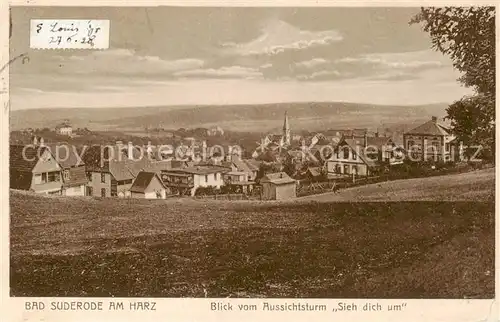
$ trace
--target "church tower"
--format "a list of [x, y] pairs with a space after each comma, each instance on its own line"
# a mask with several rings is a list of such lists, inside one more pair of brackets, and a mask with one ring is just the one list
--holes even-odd
[[291, 142], [291, 136], [290, 129], [287, 112], [285, 111], [284, 121], [283, 128], [283, 141], [284, 145], [289, 146], [290, 146]]

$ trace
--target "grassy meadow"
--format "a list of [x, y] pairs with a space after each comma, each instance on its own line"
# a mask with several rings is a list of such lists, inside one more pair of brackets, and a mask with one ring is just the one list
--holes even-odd
[[[460, 191], [447, 190], [454, 195], [454, 201], [423, 200], [404, 201], [378, 200], [373, 202], [333, 201], [296, 200], [292, 202], [259, 202], [251, 201], [229, 202], [209, 200], [131, 200], [48, 197], [11, 192], [11, 228], [10, 284], [12, 296], [223, 297], [438, 298], [494, 298], [494, 201], [489, 198], [494, 185], [488, 184], [483, 199], [460, 201]], [[418, 189], [435, 189], [436, 185], [423, 183]], [[473, 189], [475, 181], [470, 179], [463, 182]]]

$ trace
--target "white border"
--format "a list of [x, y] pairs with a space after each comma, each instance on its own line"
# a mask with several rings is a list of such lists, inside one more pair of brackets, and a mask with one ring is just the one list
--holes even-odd
[[[490, 321], [499, 321], [499, 312], [498, 301], [488, 300], [378, 300], [382, 304], [387, 303], [398, 304], [406, 301], [407, 307], [404, 311], [397, 313], [385, 312], [381, 313], [353, 312], [336, 313], [308, 312], [282, 312], [274, 313], [252, 312], [215, 312], [210, 310], [210, 299], [116, 299], [126, 303], [136, 300], [148, 300], [157, 302], [157, 311], [143, 313], [126, 311], [118, 312], [103, 311], [95, 313], [67, 312], [45, 310], [39, 313], [24, 311], [24, 298], [9, 298], [9, 209], [8, 138], [9, 134], [8, 91], [4, 94], [2, 89], [8, 89], [8, 79], [9, 71], [8, 66], [0, 74], [0, 99], [2, 108], [0, 150], [1, 162], [0, 177], [2, 181], [1, 194], [2, 216], [1, 252], [3, 256], [0, 283], [2, 292], [0, 314], [2, 318], [7, 316], [7, 321], [80, 321], [191, 321], [266, 321], [281, 320], [290, 322], [307, 320], [322, 321], [366, 320], [373, 321]], [[16, 6], [84, 6], [88, 7], [101, 6], [156, 6], [160, 5], [181, 6], [221, 6], [244, 7], [261, 6], [282, 7], [306, 7], [329, 6], [356, 7], [367, 6], [374, 7], [388, 6], [397, 7], [406, 6], [497, 5], [494, 1], [383, 1], [359, 1], [293, 0], [271, 0], [183, 1], [138, 0], [132, 1], [92, 0], [14, 0], [9, 2], [0, 0], [0, 37], [1, 51], [0, 68], [9, 62], [9, 5]], [[318, 303], [355, 302], [359, 305], [370, 300], [350, 300], [332, 299], [310, 300], [300, 299], [304, 301]], [[498, 252], [499, 241], [497, 236], [495, 253], [496, 295], [500, 291], [498, 279], [500, 273]], [[262, 303], [264, 300], [248, 299], [232, 299], [230, 303]], [[53, 298], [28, 298], [33, 301], [40, 300], [47, 303], [61, 299]], [[496, 237], [500, 231], [498, 206], [496, 210]], [[89, 301], [103, 301], [107, 304], [111, 299], [101, 298], [85, 298]], [[499, 132], [497, 128], [497, 151], [500, 151]], [[497, 44], [499, 20], [497, 16]], [[497, 193], [500, 187], [497, 179], [496, 184]], [[275, 300], [281, 303], [293, 300]], [[500, 158], [497, 153], [496, 160], [498, 165]], [[497, 67], [500, 60], [497, 56]], [[500, 172], [497, 166], [497, 177]]]

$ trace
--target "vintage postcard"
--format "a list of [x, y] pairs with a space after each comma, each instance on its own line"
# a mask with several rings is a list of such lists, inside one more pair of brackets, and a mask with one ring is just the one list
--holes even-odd
[[424, 6], [416, 2], [403, 5], [275, 5], [233, 6], [221, 2], [201, 5], [161, 4], [134, 7], [103, 4], [60, 6], [36, 4], [3, 7], [9, 33], [2, 62], [5, 137], [2, 142], [5, 239], [5, 303], [12, 321], [100, 320], [245, 321], [266, 320], [497, 321], [498, 309], [495, 294], [495, 200], [496, 8], [493, 4]]

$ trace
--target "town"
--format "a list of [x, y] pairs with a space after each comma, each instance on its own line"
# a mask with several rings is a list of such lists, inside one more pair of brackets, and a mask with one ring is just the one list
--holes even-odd
[[[176, 312], [193, 321], [205, 316], [190, 305], [161, 307], [140, 298], [203, 298], [205, 313], [221, 315], [242, 311], [281, 314], [300, 312], [353, 315], [405, 310], [431, 313], [426, 302], [409, 305], [406, 300], [388, 303], [355, 299], [466, 299], [467, 305], [439, 312], [442, 321], [449, 312], [470, 322], [478, 317], [465, 315], [474, 299], [495, 299], [496, 166], [495, 7], [332, 6], [315, 4], [307, 7], [210, 6], [99, 7], [11, 6], [10, 62], [6, 61], [9, 89], [4, 112], [8, 115], [9, 199], [6, 215], [10, 297], [137, 298], [131, 306], [119, 301], [108, 310]], [[93, 26], [93, 45], [62, 30], [52, 32], [56, 42], [48, 40], [43, 29], [60, 19], [65, 26]], [[94, 309], [54, 300], [57, 311]], [[273, 299], [244, 303], [230, 307], [235, 298]], [[25, 302], [25, 310], [39, 311], [42, 302]], [[308, 299], [325, 299], [317, 305]], [[40, 33], [31, 32], [42, 22]]]
[[[178, 147], [169, 146], [135, 145], [131, 142], [116, 141], [114, 145], [95, 144], [91, 146], [78, 146], [65, 142], [48, 142], [39, 135], [32, 135], [30, 144], [10, 144], [10, 185], [12, 189], [52, 195], [160, 199], [189, 196], [193, 197], [212, 196], [222, 198], [227, 195], [242, 199], [279, 200], [294, 198], [308, 190], [323, 192], [327, 190], [335, 191], [345, 185], [387, 179], [390, 174], [400, 173], [406, 164], [425, 169], [445, 168], [469, 161], [480, 161], [477, 153], [467, 154], [473, 158], [466, 159], [464, 152], [466, 148], [452, 135], [450, 130], [435, 117], [403, 134], [401, 143], [388, 133], [369, 133], [368, 129], [340, 129], [314, 133], [309, 136], [293, 134], [289, 115], [285, 112], [281, 134], [266, 134], [253, 152], [239, 146], [220, 147], [216, 149], [207, 146], [207, 142], [192, 136], [182, 138]], [[68, 120], [54, 128], [54, 132], [69, 139], [75, 136]], [[225, 132], [220, 127], [207, 130], [207, 135], [217, 135]]]

